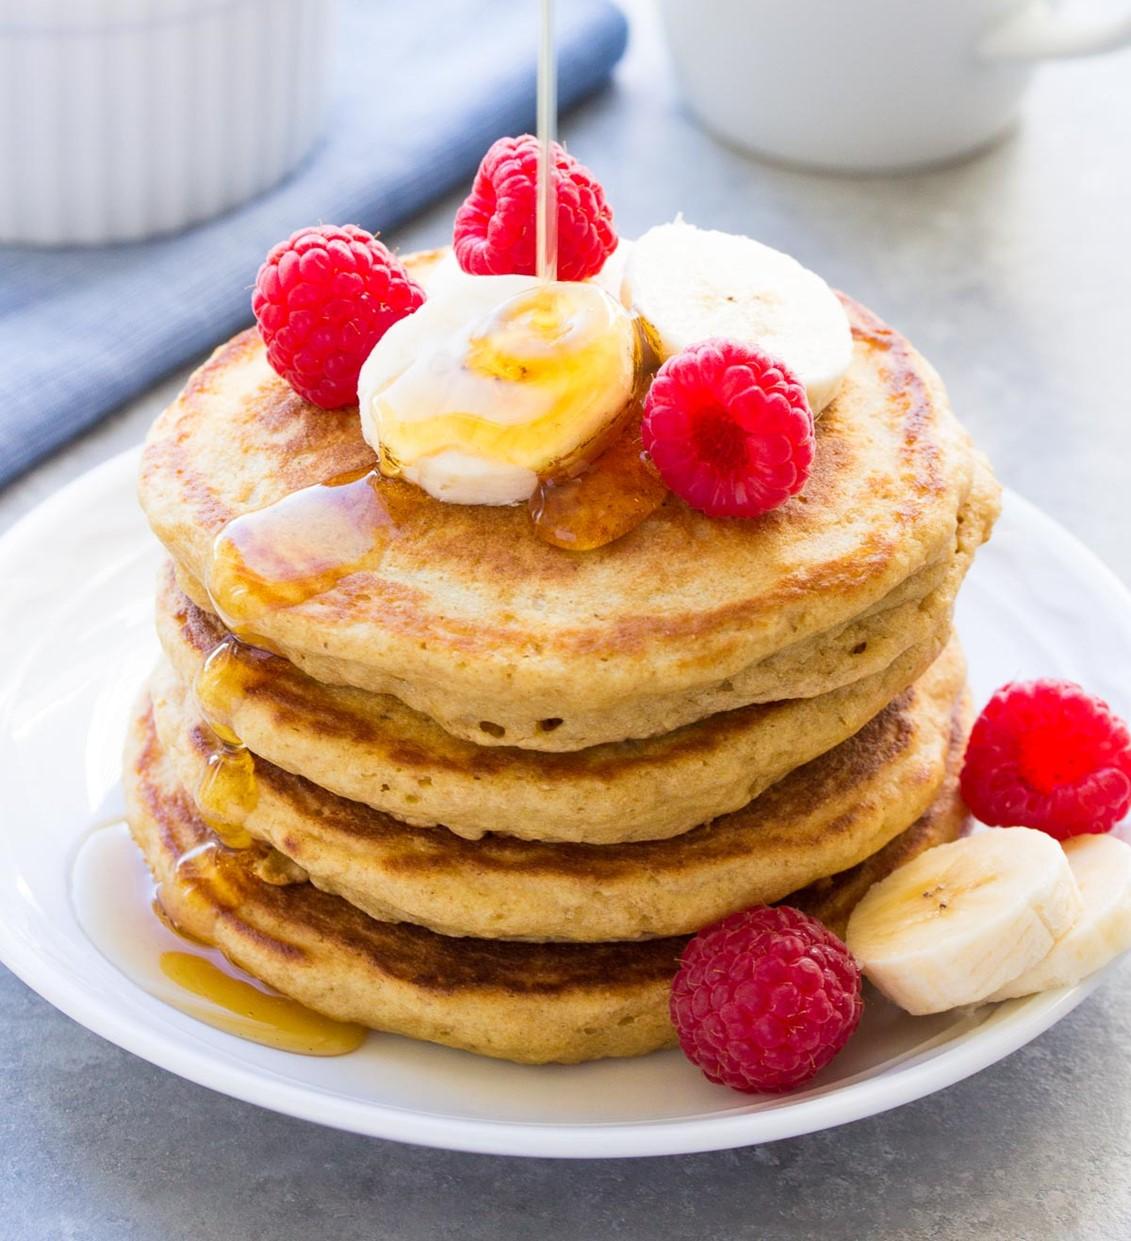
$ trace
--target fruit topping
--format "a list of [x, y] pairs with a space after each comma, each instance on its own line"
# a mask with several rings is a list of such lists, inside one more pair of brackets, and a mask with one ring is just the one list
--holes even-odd
[[461, 273], [442, 282], [421, 310], [394, 327], [374, 349], [359, 378], [359, 405], [363, 435], [379, 455], [382, 472], [412, 481], [437, 499], [460, 504], [502, 505], [529, 499], [542, 479], [566, 477], [579, 471], [608, 445], [611, 432], [621, 424], [636, 388], [643, 350], [636, 323], [625, 307], [593, 283], [546, 282], [523, 276], [474, 277]]
[[258, 272], [251, 304], [272, 368], [305, 399], [327, 410], [355, 404], [359, 371], [374, 346], [392, 325], [418, 309], [425, 300], [424, 292], [385, 245], [359, 226], [319, 226], [302, 229], [271, 249]]
[[1131, 809], [1131, 732], [1104, 701], [1089, 695], [1074, 683], [1046, 679], [1005, 685], [995, 692], [975, 724], [968, 745], [962, 777], [962, 794], [972, 813], [986, 825], [1034, 827], [1062, 840], [1079, 834], [1108, 832]]
[[851, 328], [842, 305], [825, 281], [789, 256], [744, 236], [699, 229], [680, 220], [650, 229], [632, 247], [626, 258], [622, 290], [624, 301], [638, 311], [653, 330], [661, 358], [667, 358], [708, 338], [724, 338], [755, 347], [781, 360], [805, 386], [812, 411], [817, 415], [833, 399], [852, 358]]
[[912, 1014], [930, 1014], [984, 1001], [1045, 958], [1081, 915], [1082, 900], [1071, 868], [1060, 844], [1041, 832], [1020, 828], [1008, 831], [985, 831], [927, 850], [873, 886], [854, 909], [846, 930], [846, 942], [870, 981], [893, 1002]]
[[[464, 271], [479, 275], [534, 275], [536, 267], [535, 222], [539, 142], [534, 135], [499, 138], [483, 157], [469, 195], [456, 213], [453, 240], [456, 257]], [[612, 216], [602, 188], [591, 171], [554, 143], [554, 183], [557, 199], [557, 277], [565, 281], [579, 281], [598, 273], [617, 245]]]
[[712, 517], [756, 517], [780, 506], [803, 489], [812, 467], [815, 446], [812, 415], [801, 383], [786, 365], [755, 347], [730, 340], [717, 339], [690, 346], [663, 363], [646, 397], [642, 432], [644, 445], [668, 487], [693, 507]]
[[670, 1011], [683, 1051], [711, 1080], [747, 1092], [779, 1092], [793, 1089], [811, 1078], [841, 1050], [858, 1025], [862, 1010], [860, 970], [844, 944], [817, 920], [793, 908], [759, 906], [730, 916], [698, 933], [687, 945], [672, 987]]
[[1082, 897], [1082, 912], [1069, 930], [1059, 938], [1045, 957], [988, 998], [998, 1000], [1021, 996], [1074, 984], [1100, 968], [1131, 947], [1131, 845], [1110, 835], [1083, 835], [1065, 841], [1063, 849]]

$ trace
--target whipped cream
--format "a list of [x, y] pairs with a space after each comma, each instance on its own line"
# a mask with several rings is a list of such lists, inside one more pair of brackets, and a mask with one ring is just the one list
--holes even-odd
[[634, 394], [640, 348], [636, 324], [624, 306], [595, 282], [543, 282], [527, 276], [471, 276], [449, 266], [430, 281], [429, 298], [419, 310], [394, 325], [372, 351], [359, 376], [359, 409], [364, 437], [379, 455], [382, 471], [414, 482], [436, 498], [454, 503], [500, 505], [522, 501], [532, 495], [540, 479], [568, 469], [614, 423]]

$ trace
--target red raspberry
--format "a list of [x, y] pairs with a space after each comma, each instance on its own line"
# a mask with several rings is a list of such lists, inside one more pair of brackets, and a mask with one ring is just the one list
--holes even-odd
[[[483, 157], [470, 193], [455, 215], [453, 245], [462, 270], [479, 275], [536, 274], [536, 216], [538, 139], [528, 134], [498, 139]], [[598, 273], [618, 242], [603, 189], [592, 173], [555, 143], [553, 148], [557, 199], [557, 273], [559, 280], [578, 281]]]
[[656, 375], [645, 401], [642, 430], [644, 445], [668, 487], [695, 508], [712, 517], [756, 517], [779, 506], [802, 489], [809, 477], [815, 450], [813, 419], [803, 385], [784, 364], [754, 347], [723, 339], [713, 339], [688, 347], [665, 362]]
[[860, 970], [845, 944], [814, 918], [788, 906], [758, 906], [726, 918], [696, 935], [685, 950], [671, 992], [670, 1011], [683, 1051], [711, 1080], [745, 1092], [783, 1092], [799, 1086], [818, 1072], [840, 1051], [858, 1025], [863, 1008]]
[[1041, 830], [1058, 839], [1108, 831], [1131, 810], [1131, 732], [1104, 701], [1089, 695], [1072, 682], [1043, 679], [1022, 683], [1009, 683], [996, 691], [977, 720], [970, 736], [962, 776], [962, 794], [973, 815], [990, 826], [1023, 826]]
[[251, 303], [272, 368], [306, 399], [323, 408], [334, 409], [356, 403], [359, 371], [374, 346], [394, 323], [419, 308], [426, 295], [388, 248], [367, 231], [352, 225], [341, 227], [323, 225], [299, 230], [270, 250], [257, 275]]

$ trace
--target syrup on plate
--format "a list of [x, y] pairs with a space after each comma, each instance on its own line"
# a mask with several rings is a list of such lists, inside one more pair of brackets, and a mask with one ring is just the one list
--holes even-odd
[[[71, 874], [72, 903], [80, 926], [102, 955], [144, 991], [178, 1010], [217, 1029], [278, 1050], [318, 1056], [337, 1056], [356, 1050], [368, 1035], [364, 1027], [327, 1018], [284, 996], [274, 993], [233, 965], [216, 950], [177, 931], [161, 911], [152, 880], [125, 824], [120, 822], [93, 831], [78, 850]], [[209, 865], [202, 856], [191, 862], [187, 865]]]

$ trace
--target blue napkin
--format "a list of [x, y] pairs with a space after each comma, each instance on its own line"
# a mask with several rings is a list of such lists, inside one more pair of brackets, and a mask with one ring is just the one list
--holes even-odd
[[[250, 320], [249, 295], [256, 268], [271, 244], [310, 222], [357, 223], [387, 232], [438, 196], [469, 179], [493, 139], [533, 128], [537, 6], [534, 0], [430, 0], [424, 5], [388, 0], [353, 0], [345, 6], [337, 79], [340, 87], [324, 141], [298, 171], [273, 191], [238, 210], [169, 239], [86, 250], [0, 249], [0, 485], [156, 380]], [[567, 108], [604, 83], [626, 46], [626, 19], [609, 0], [569, 0], [557, 6], [560, 103]]]

